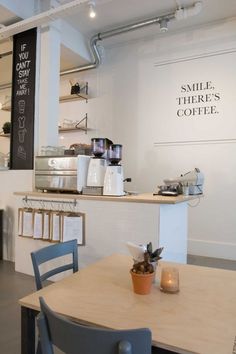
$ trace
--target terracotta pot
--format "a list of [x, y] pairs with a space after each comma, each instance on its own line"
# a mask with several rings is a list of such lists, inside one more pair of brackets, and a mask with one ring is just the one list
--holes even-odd
[[134, 293], [142, 295], [148, 294], [150, 293], [153, 280], [154, 276], [154, 273], [143, 274], [139, 274], [132, 272], [132, 269], [130, 272], [132, 279]]

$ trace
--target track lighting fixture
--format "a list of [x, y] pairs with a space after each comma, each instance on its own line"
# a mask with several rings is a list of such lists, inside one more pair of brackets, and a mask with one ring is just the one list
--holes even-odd
[[88, 3], [89, 7], [89, 16], [90, 18], [94, 18], [96, 16], [95, 7], [95, 3], [92, 1], [91, 1]]
[[160, 30], [163, 34], [164, 33], [168, 31], [168, 20], [164, 18], [160, 21]]

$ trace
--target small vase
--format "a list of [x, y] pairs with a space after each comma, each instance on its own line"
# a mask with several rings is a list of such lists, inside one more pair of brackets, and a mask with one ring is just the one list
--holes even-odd
[[134, 273], [131, 269], [130, 273], [132, 278], [133, 288], [133, 289], [136, 294], [145, 295], [150, 293], [153, 281], [154, 275], [154, 273], [142, 274]]

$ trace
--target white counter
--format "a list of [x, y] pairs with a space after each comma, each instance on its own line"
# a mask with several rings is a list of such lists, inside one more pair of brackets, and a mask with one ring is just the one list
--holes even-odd
[[[16, 192], [15, 194], [19, 200], [19, 207], [23, 205], [20, 197], [25, 197], [43, 200], [76, 200], [77, 205], [76, 210], [85, 214], [85, 245], [79, 247], [79, 265], [83, 267], [107, 255], [114, 253], [128, 253], [125, 242], [129, 241], [139, 244], [146, 244], [151, 241], [155, 248], [162, 246], [164, 247], [163, 256], [164, 260], [186, 263], [187, 257], [187, 236], [188, 214], [188, 203], [200, 196], [189, 196], [185, 197], [181, 195], [176, 197], [154, 196], [150, 193], [120, 197], [96, 196], [90, 196], [73, 194], [40, 193], [36, 192]], [[16, 237], [16, 270], [25, 273], [32, 274], [32, 269], [30, 256], [30, 252], [34, 250], [48, 245], [50, 243], [40, 240], [36, 240], [28, 238]]]
[[190, 195], [186, 196], [180, 195], [176, 196], [167, 196], [155, 195], [152, 193], [145, 193], [129, 195], [122, 196], [116, 197], [118, 196], [96, 196], [88, 195], [59, 193], [37, 192], [36, 191], [32, 192], [27, 191], [25, 192], [15, 192], [14, 194], [18, 196], [27, 197], [35, 197], [43, 199], [46, 198], [76, 200], [89, 200], [104, 201], [127, 202], [143, 203], [160, 204], [175, 204], [180, 203], [199, 198], [199, 196], [192, 196]]

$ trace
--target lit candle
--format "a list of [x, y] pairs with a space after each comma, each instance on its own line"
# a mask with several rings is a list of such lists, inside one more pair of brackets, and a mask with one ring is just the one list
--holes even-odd
[[179, 273], [177, 268], [171, 267], [165, 267], [162, 269], [161, 276], [161, 280], [160, 287], [161, 291], [169, 293], [177, 293], [179, 290]]

